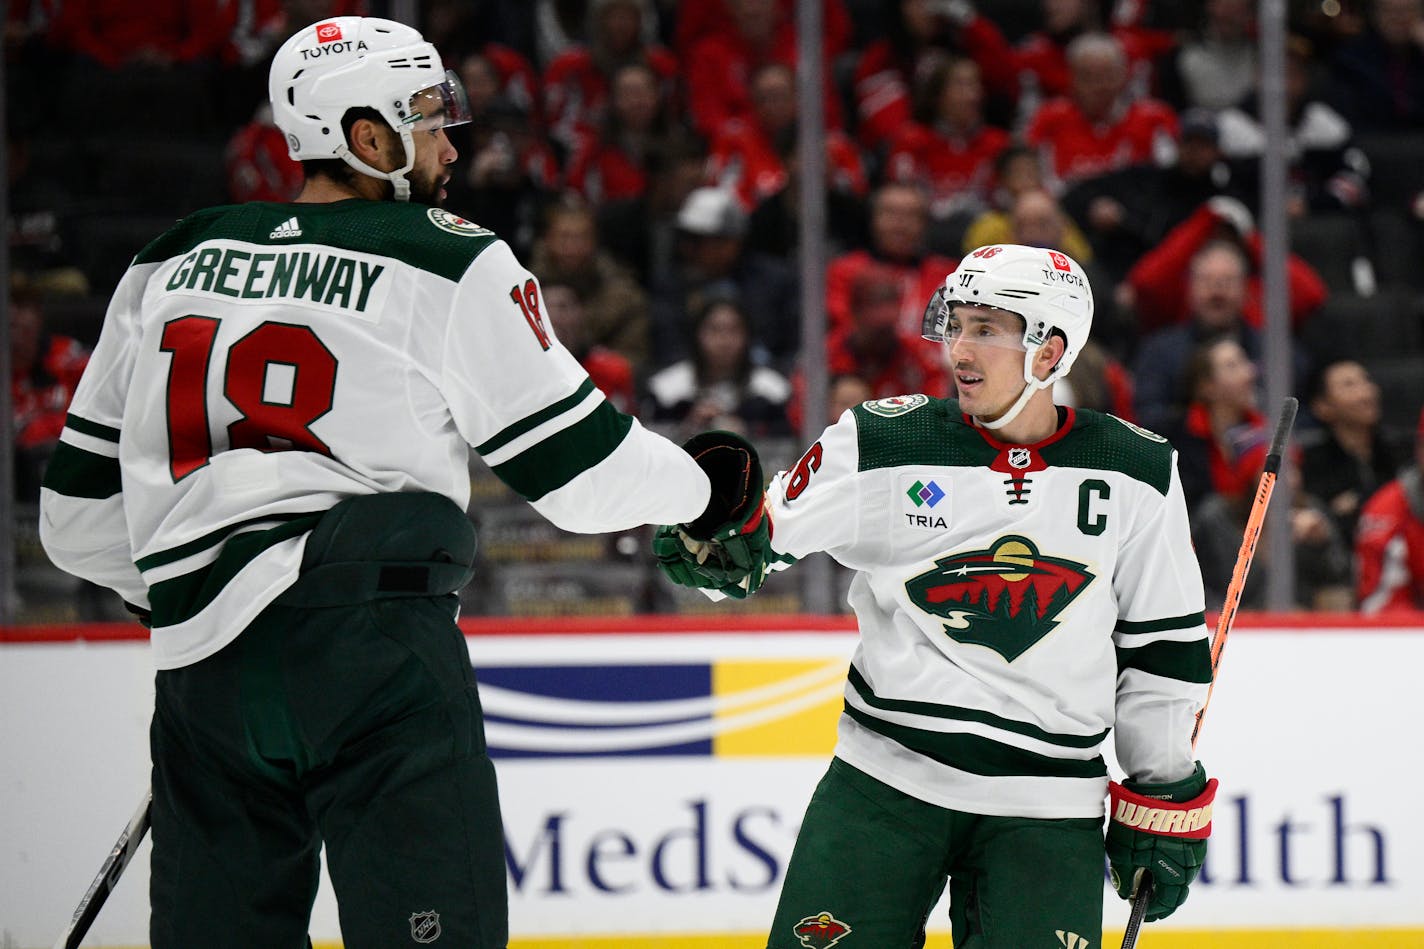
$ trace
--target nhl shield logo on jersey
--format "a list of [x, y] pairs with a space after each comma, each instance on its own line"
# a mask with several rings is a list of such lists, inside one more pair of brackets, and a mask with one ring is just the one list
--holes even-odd
[[439, 914], [433, 910], [413, 913], [409, 918], [411, 938], [415, 943], [426, 944], [435, 942], [442, 933]]
[[944, 619], [944, 632], [954, 641], [991, 648], [1012, 662], [1058, 626], [1056, 617], [1095, 577], [1081, 562], [1041, 555], [1032, 541], [1022, 536], [1008, 535], [994, 542], [989, 549], [947, 556], [936, 560], [934, 568], [905, 582], [909, 599], [922, 610]]
[[875, 415], [888, 418], [902, 415], [928, 404], [929, 398], [922, 394], [913, 394], [884, 398], [863, 403], [864, 408], [869, 412]]
[[822, 912], [813, 916], [805, 917], [794, 926], [794, 932], [803, 946], [809, 949], [824, 949], [835, 945], [852, 932], [850, 925], [837, 919], [829, 912]]
[[478, 236], [487, 235], [492, 233], [479, 225], [442, 208], [430, 208], [427, 212], [427, 216], [434, 225], [444, 231], [460, 236]]

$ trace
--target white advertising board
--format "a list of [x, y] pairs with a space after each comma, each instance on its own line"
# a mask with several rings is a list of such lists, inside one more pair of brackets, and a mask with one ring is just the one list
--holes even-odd
[[[476, 635], [470, 638], [501, 784], [514, 947], [579, 946], [579, 937], [608, 937], [601, 945], [752, 945], [769, 920], [804, 805], [829, 760], [844, 668], [855, 641], [851, 633], [819, 631], [660, 632], [656, 620], [641, 619], [635, 633]], [[1208, 867], [1184, 909], [1152, 931], [1257, 931], [1253, 945], [1275, 945], [1259, 931], [1342, 930], [1340, 945], [1362, 944], [1366, 933], [1395, 929], [1400, 941], [1370, 945], [1424, 945], [1424, 826], [1414, 799], [1424, 775], [1417, 682], [1424, 663], [1424, 629], [1242, 629], [1233, 634], [1198, 752], [1221, 785]], [[50, 946], [147, 785], [146, 731], [153, 695], [148, 649], [144, 642], [7, 642], [0, 636], [0, 947]], [[134, 946], [146, 944], [146, 846], [94, 926], [90, 946]], [[318, 944], [339, 941], [334, 901], [324, 882], [311, 928]], [[1110, 896], [1108, 926], [1122, 926], [1126, 906]], [[948, 918], [941, 906], [934, 917], [942, 933]]]

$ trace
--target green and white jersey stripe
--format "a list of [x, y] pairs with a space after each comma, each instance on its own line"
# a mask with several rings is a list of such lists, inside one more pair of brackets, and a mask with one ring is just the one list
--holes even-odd
[[775, 478], [767, 494], [777, 552], [797, 558], [822, 549], [856, 572], [848, 594], [862, 637], [849, 672], [837, 755], [906, 793], [957, 810], [1008, 816], [1088, 817], [1101, 815], [1107, 779], [1101, 744], [1114, 728], [1118, 760], [1138, 780], [1176, 780], [1191, 770], [1190, 724], [1210, 677], [1201, 588], [1171, 447], [1159, 437], [1097, 412], [1069, 412], [1059, 432], [1039, 445], [1005, 445], [963, 418], [955, 402], [908, 396], [864, 404], [841, 416], [793, 469]]
[[155, 656], [161, 669], [194, 662], [224, 646], [298, 575], [307, 532], [321, 513], [351, 495], [399, 491], [434, 491], [465, 507], [469, 503], [468, 450], [476, 445], [499, 476], [554, 522], [571, 531], [597, 532], [694, 519], [707, 504], [707, 479], [684, 452], [614, 410], [548, 326], [537, 281], [490, 231], [420, 205], [354, 200], [317, 205], [255, 203], [200, 212], [178, 223], [138, 255], [114, 296], [98, 346], [79, 388], [42, 499], [45, 543], [58, 565], [119, 590], [129, 601], [153, 607]]

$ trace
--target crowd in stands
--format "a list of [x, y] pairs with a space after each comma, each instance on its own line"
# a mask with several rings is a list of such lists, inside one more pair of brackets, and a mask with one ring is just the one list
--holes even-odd
[[[675, 434], [715, 426], [780, 440], [859, 401], [910, 392], [953, 395], [939, 348], [917, 336], [924, 303], [962, 255], [987, 243], [1010, 241], [1062, 249], [1084, 264], [1098, 301], [1093, 339], [1057, 398], [1113, 413], [1173, 439], [1211, 601], [1223, 591], [1269, 434], [1262, 398], [1264, 316], [1259, 162], [1265, 149], [1254, 0], [823, 0], [824, 141], [799, 142], [795, 0], [421, 0], [419, 25], [465, 83], [474, 121], [450, 131], [458, 151], [446, 206], [504, 237], [541, 280], [555, 330], [619, 407]], [[267, 61], [292, 30], [331, 15], [392, 12], [378, 0], [19, 0], [6, 5], [7, 119], [15, 420], [22, 499], [28, 498], [102, 317], [103, 303], [130, 256], [175, 218], [210, 203], [290, 200], [303, 181], [265, 104]], [[1296, 605], [1308, 609], [1424, 607], [1424, 491], [1421, 487], [1424, 389], [1424, 0], [1292, 2], [1285, 71], [1293, 386], [1303, 405], [1292, 530], [1297, 546]], [[800, 167], [808, 147], [826, 166], [826, 310], [831, 406], [806, 406], [797, 257]], [[1247, 605], [1261, 605], [1261, 584], [1247, 590]]]

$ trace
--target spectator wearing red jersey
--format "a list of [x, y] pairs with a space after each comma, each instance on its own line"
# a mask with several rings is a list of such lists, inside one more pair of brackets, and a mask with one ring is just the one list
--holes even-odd
[[217, 0], [148, 0], [140, 4], [129, 0], [64, 0], [54, 21], [51, 36], [56, 45], [74, 52], [108, 69], [117, 69], [128, 65], [164, 67], [217, 58], [228, 40], [231, 24]]
[[[686, 61], [699, 41], [710, 36], [726, 34], [735, 30], [733, 10], [738, 0], [680, 0], [676, 5], [676, 22], [673, 44], [679, 58]], [[823, 5], [823, 27], [827, 62], [850, 49], [852, 39], [853, 27], [844, 0], [827, 0]], [[794, 20], [796, 0], [774, 0], [774, 10], [778, 24], [786, 24]]]
[[[1198, 251], [1215, 240], [1226, 239], [1242, 247], [1249, 265], [1241, 311], [1246, 323], [1256, 329], [1263, 325], [1262, 280], [1260, 274], [1263, 253], [1262, 238], [1249, 211], [1239, 201], [1223, 195], [1210, 199], [1182, 223], [1173, 228], [1157, 246], [1143, 255], [1128, 273], [1121, 302], [1135, 310], [1139, 332], [1181, 323], [1189, 317], [1189, 297], [1186, 291], [1191, 262]], [[1326, 301], [1328, 290], [1318, 273], [1304, 260], [1291, 253], [1286, 261], [1291, 324], [1297, 328]]]
[[[1014, 50], [1014, 59], [1019, 74], [1021, 115], [1031, 115], [1044, 101], [1069, 94], [1073, 86], [1070, 47], [1077, 38], [1103, 30], [1098, 3], [1093, 0], [1043, 0], [1043, 29], [1026, 36]], [[1147, 29], [1127, 23], [1115, 23], [1110, 31], [1124, 53], [1124, 84], [1131, 99], [1147, 93], [1152, 83], [1152, 62], [1175, 46], [1175, 37], [1168, 32]]]
[[618, 410], [627, 414], [637, 414], [633, 367], [627, 358], [615, 351], [589, 342], [584, 303], [576, 288], [556, 278], [540, 280], [545, 312], [555, 335], [578, 361], [595, 384]]
[[666, 90], [657, 73], [646, 64], [634, 62], [617, 67], [612, 78], [609, 108], [597, 134], [585, 134], [570, 161], [566, 184], [594, 204], [631, 199], [643, 194], [648, 185], [647, 158], [676, 128], [666, 97]]
[[[875, 269], [892, 274], [899, 288], [899, 326], [903, 332], [918, 339], [925, 303], [957, 264], [955, 259], [925, 252], [925, 239], [929, 223], [928, 200], [917, 187], [889, 182], [876, 190], [870, 200], [870, 249], [851, 251], [831, 261], [827, 269], [826, 307], [831, 331], [847, 330], [852, 324], [853, 293], [857, 280], [867, 270]], [[926, 342], [923, 348], [930, 353], [938, 348]]]
[[[948, 376], [938, 347], [922, 345], [917, 326], [914, 334], [902, 329], [902, 276], [889, 268], [871, 266], [856, 274], [851, 287], [849, 325], [832, 332], [827, 340], [827, 367], [830, 376], [854, 375], [865, 381], [875, 399], [920, 392], [938, 398], [949, 394]], [[804, 372], [798, 370], [793, 381], [795, 392], [788, 413], [795, 428], [800, 429], [805, 388]]]
[[265, 102], [258, 108], [251, 121], [237, 131], [228, 142], [225, 155], [228, 197], [234, 204], [255, 201], [288, 202], [294, 199], [305, 181], [301, 165], [289, 157], [288, 147], [284, 134], [273, 124], [271, 105]]
[[544, 234], [535, 248], [530, 268], [540, 279], [564, 283], [575, 289], [584, 305], [585, 318], [583, 323], [588, 343], [616, 350], [635, 364], [641, 364], [648, 356], [649, 309], [647, 296], [627, 271], [598, 246], [595, 217], [591, 207], [580, 201], [567, 201], [555, 205], [547, 211]]
[[15, 455], [16, 497], [23, 500], [37, 500], [44, 467], [64, 428], [67, 409], [89, 357], [88, 351], [75, 339], [46, 332], [40, 298], [25, 287], [12, 290], [10, 301], [10, 342], [12, 419]]
[[[776, 0], [728, 0], [734, 29], [708, 35], [697, 41], [683, 61], [683, 80], [688, 96], [688, 108], [694, 129], [710, 141], [715, 139], [730, 119], [750, 120], [753, 112], [750, 81], [757, 68], [773, 62], [795, 67], [797, 43], [794, 18], [782, 17]], [[826, 128], [839, 130], [843, 124], [839, 95], [827, 69], [824, 95]]]
[[947, 53], [970, 57], [979, 67], [983, 83], [990, 92], [990, 113], [1009, 121], [1016, 96], [1016, 78], [1014, 52], [997, 27], [963, 0], [946, 6], [929, 0], [899, 0], [889, 21], [885, 37], [869, 45], [859, 57], [851, 83], [857, 116], [857, 137], [863, 146], [874, 151], [884, 148], [911, 120], [914, 110], [912, 93], [918, 79]]
[[551, 138], [564, 152], [574, 152], [584, 136], [596, 134], [604, 119], [613, 75], [621, 65], [643, 63], [658, 77], [664, 100], [672, 100], [677, 75], [677, 63], [669, 49], [644, 42], [645, 19], [649, 14], [645, 0], [595, 0], [590, 5], [589, 43], [563, 51], [549, 63], [543, 75], [544, 118]]
[[1047, 170], [1055, 181], [1063, 185], [1124, 168], [1170, 157], [1178, 131], [1176, 115], [1165, 103], [1147, 98], [1130, 101], [1126, 96], [1129, 63], [1119, 41], [1106, 33], [1080, 35], [1067, 49], [1072, 79], [1070, 95], [1046, 101], [1034, 114], [1025, 131], [1025, 139], [1045, 152]]
[[[734, 191], [747, 211], [784, 188], [788, 178], [787, 160], [797, 143], [797, 103], [795, 74], [788, 65], [773, 62], [762, 65], [755, 70], [749, 83], [753, 111], [749, 119], [730, 119], [713, 140], [709, 157], [708, 178], [710, 184]], [[863, 197], [868, 187], [858, 149], [846, 135], [829, 129], [822, 144], [826, 152], [828, 185], [836, 192]]]
[[[938, 229], [952, 230], [956, 237], [966, 229], [972, 218], [990, 207], [994, 184], [994, 170], [997, 157], [1011, 142], [1007, 131], [984, 123], [984, 84], [979, 66], [972, 59], [950, 58], [935, 65], [918, 87], [914, 120], [893, 137], [886, 165], [886, 180], [917, 184], [930, 198], [930, 214]], [[958, 239], [934, 242], [952, 247], [958, 245]]]
[[1244, 496], [1253, 489], [1265, 458], [1267, 434], [1264, 417], [1257, 407], [1257, 369], [1239, 342], [1229, 337], [1214, 337], [1199, 345], [1188, 362], [1184, 383], [1190, 400], [1179, 428], [1168, 435], [1178, 452], [1178, 465], [1183, 491], [1189, 511], [1212, 492], [1233, 500]]
[[1355, 544], [1357, 574], [1356, 593], [1361, 613], [1372, 614], [1390, 611], [1424, 609], [1424, 412], [1420, 412], [1414, 464], [1374, 494], [1362, 507]]

